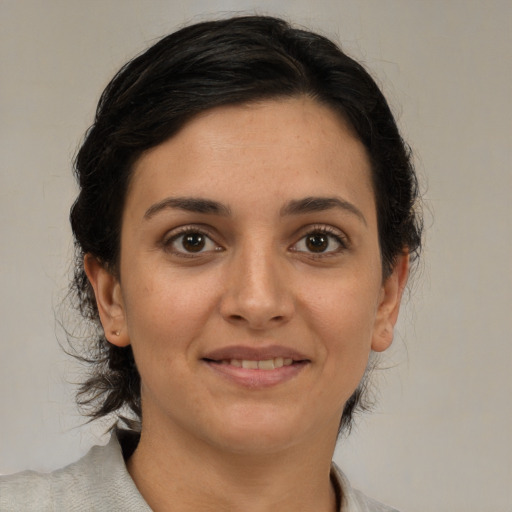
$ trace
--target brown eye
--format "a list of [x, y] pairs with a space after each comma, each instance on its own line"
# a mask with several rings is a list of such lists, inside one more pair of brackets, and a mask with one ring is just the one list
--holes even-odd
[[305, 243], [307, 248], [312, 252], [323, 252], [328, 249], [329, 243], [329, 236], [323, 233], [312, 233], [314, 234], [307, 235], [305, 239]]
[[322, 255], [327, 255], [341, 252], [348, 247], [346, 239], [343, 235], [329, 231], [325, 230], [315, 230], [311, 231], [300, 239], [297, 243], [292, 246], [291, 250], [297, 252]]
[[172, 236], [168, 241], [164, 241], [164, 247], [166, 251], [179, 255], [188, 255], [190, 256], [195, 254], [199, 255], [204, 253], [222, 250], [208, 235], [200, 231], [191, 230]]
[[191, 233], [184, 235], [182, 241], [182, 245], [185, 250], [189, 252], [199, 252], [205, 248], [206, 242], [206, 238], [203, 234], [199, 233]]

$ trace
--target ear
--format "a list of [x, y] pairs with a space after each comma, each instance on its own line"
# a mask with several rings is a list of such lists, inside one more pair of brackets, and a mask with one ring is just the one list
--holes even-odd
[[392, 272], [385, 280], [382, 285], [380, 301], [378, 306], [371, 347], [373, 351], [381, 352], [389, 348], [393, 340], [393, 335], [394, 327], [397, 321], [402, 297], [407, 281], [409, 273], [409, 253], [403, 253], [398, 257]]
[[90, 254], [84, 256], [84, 268], [87, 276], [93, 288], [99, 313], [101, 323], [104, 330], [105, 336], [109, 342], [116, 346], [123, 347], [130, 344], [129, 338], [126, 326], [125, 310], [119, 280], [109, 271], [105, 267], [99, 260]]

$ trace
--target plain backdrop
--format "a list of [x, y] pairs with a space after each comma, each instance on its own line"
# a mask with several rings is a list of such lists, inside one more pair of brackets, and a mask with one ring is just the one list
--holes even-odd
[[0, 241], [0, 474], [26, 469], [50, 470], [80, 457], [93, 443], [104, 442], [103, 425], [84, 425], [73, 404], [73, 382], [80, 379], [78, 367], [62, 352], [58, 340], [65, 341], [55, 316], [65, 297], [73, 248], [67, 214], [76, 191], [70, 162], [90, 122], [100, 93], [118, 67], [160, 37], [186, 23], [232, 12], [278, 14], [341, 42], [345, 50], [368, 67], [384, 89], [405, 136], [413, 148], [426, 199], [427, 236], [424, 262], [414, 278], [393, 347], [383, 363], [390, 368], [379, 373], [377, 384], [380, 397], [376, 412], [361, 419], [351, 436], [341, 442], [334, 457], [355, 484], [370, 495], [404, 511], [471, 512], [510, 512], [512, 508], [512, 336], [512, 210], [511, 206], [512, 78], [512, 3], [508, 0], [299, 0], [289, 1], [153, 0], [0, 0]]

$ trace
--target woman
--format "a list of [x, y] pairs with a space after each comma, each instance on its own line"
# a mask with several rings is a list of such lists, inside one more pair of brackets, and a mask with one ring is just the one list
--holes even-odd
[[416, 209], [416, 180], [409, 156], [384, 97], [366, 71], [330, 41], [271, 17], [243, 17], [192, 25], [166, 37], [121, 69], [101, 96], [95, 120], [75, 161], [80, 192], [70, 214], [78, 254], [74, 285], [83, 315], [99, 333], [96, 342], [85, 350], [93, 371], [78, 395], [94, 419], [115, 413], [118, 427], [107, 447], [95, 447], [82, 460], [50, 475], [24, 473], [3, 479], [0, 497], [1, 510], [110, 510], [379, 511], [392, 510], [355, 491], [331, 460], [339, 432], [350, 427], [354, 410], [364, 406], [365, 379], [375, 354], [389, 348], [410, 266], [420, 248], [421, 224]]

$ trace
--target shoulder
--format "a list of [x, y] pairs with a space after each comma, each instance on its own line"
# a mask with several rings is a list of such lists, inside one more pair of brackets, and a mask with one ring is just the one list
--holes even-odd
[[398, 512], [397, 510], [381, 503], [368, 497], [359, 490], [352, 488], [347, 478], [336, 464], [332, 463], [331, 474], [335, 485], [337, 485], [342, 498], [339, 512]]
[[102, 511], [113, 510], [136, 511], [151, 511], [136, 488], [127, 471], [117, 437], [113, 436], [107, 446], [95, 446], [80, 460], [54, 472], [46, 474], [28, 471], [0, 478], [0, 512], [22, 511], [26, 512], [37, 511], [37, 512], [58, 510], [75, 511]]
[[52, 510], [44, 505], [50, 502], [51, 491], [48, 480], [50, 475], [38, 473], [31, 471], [26, 471], [12, 475], [0, 477], [0, 511], [4, 512], [27, 510], [27, 511], [36, 510], [36, 503], [39, 510]]

